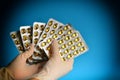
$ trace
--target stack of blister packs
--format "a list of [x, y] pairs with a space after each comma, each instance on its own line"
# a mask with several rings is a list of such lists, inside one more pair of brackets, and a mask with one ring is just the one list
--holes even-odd
[[17, 48], [20, 53], [22, 53], [27, 50], [28, 50], [31, 43], [35, 44], [34, 45], [34, 52], [32, 56], [27, 59], [27, 63], [31, 64], [35, 64], [40, 62], [47, 61], [49, 59], [50, 55], [49, 50], [50, 52], [50, 45], [52, 41], [52, 40], [56, 39], [58, 41], [59, 47], [59, 53], [61, 57], [62, 60], [65, 61], [68, 59], [73, 58], [79, 55], [80, 55], [88, 50], [88, 48], [80, 33], [74, 29], [73, 28], [70, 24], [67, 24], [65, 25], [60, 22], [57, 21], [53, 19], [49, 19], [49, 20], [46, 25], [46, 23], [39, 22], [35, 22], [33, 23], [33, 27], [29, 26], [22, 26], [20, 27], [20, 31], [15, 31], [10, 33], [11, 37]]

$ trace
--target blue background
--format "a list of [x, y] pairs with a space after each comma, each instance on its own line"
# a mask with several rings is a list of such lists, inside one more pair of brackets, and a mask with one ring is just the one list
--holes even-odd
[[14, 31], [19, 30], [19, 27], [25, 25], [32, 25], [34, 21], [47, 22], [49, 18], [53, 18], [65, 24], [69, 23], [73, 24], [71, 25], [80, 32], [88, 45], [89, 49], [89, 51], [82, 55], [76, 58], [75, 59], [73, 70], [68, 74], [59, 79], [60, 80], [111, 80], [115, 80], [120, 79], [120, 69], [119, 62], [116, 58], [119, 56], [117, 51], [116, 50], [116, 44], [115, 44], [117, 36], [116, 35], [116, 21], [108, 5], [107, 6], [104, 2], [84, 1], [63, 1], [47, 0], [29, 1], [25, 0], [27, 1], [9, 2], [11, 1], [6, 2], [7, 6], [7, 7], [3, 9], [5, 16], [4, 16], [0, 18], [4, 20], [3, 22], [4, 24], [0, 33], [1, 37], [1, 41], [0, 45], [1, 49], [0, 54], [0, 67], [5, 66], [11, 62], [18, 54], [18, 52], [11, 39], [9, 35], [10, 32]]

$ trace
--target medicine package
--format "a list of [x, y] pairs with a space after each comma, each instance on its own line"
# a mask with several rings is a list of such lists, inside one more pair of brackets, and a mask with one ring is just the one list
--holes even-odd
[[79, 31], [75, 30], [70, 24], [64, 24], [54, 19], [50, 18], [47, 23], [39, 22], [34, 22], [32, 26], [20, 26], [20, 30], [19, 31], [15, 31], [10, 33], [12, 39], [20, 54], [21, 53], [22, 53], [29, 49], [31, 43], [32, 44], [34, 45], [34, 51], [32, 55], [27, 59], [27, 63], [30, 64], [34, 64], [39, 63], [45, 61], [46, 61], [51, 57], [49, 51], [50, 53], [50, 46], [53, 40], [56, 39], [58, 43], [59, 47], [59, 52], [61, 59], [61, 60], [66, 61], [68, 59], [76, 57], [84, 53], [88, 50], [88, 47], [85, 41]]

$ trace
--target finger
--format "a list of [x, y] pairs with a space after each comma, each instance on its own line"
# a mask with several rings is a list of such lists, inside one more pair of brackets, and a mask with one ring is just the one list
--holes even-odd
[[26, 60], [28, 58], [33, 54], [34, 50], [34, 45], [32, 43], [30, 46], [30, 49], [24, 53], [22, 54]]
[[59, 56], [60, 58], [59, 53], [59, 49], [58, 45], [57, 40], [53, 40], [52, 44], [51, 45], [51, 49], [50, 53], [51, 51], [51, 56], [54, 57], [58, 57]]

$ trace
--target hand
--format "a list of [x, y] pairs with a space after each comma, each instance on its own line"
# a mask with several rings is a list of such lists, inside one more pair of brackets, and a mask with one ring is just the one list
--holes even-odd
[[59, 50], [58, 46], [57, 41], [54, 40], [51, 46], [51, 57], [47, 63], [46, 63], [41, 71], [42, 72], [40, 72], [33, 76], [34, 79], [32, 80], [55, 80], [59, 78], [67, 73], [71, 70], [72, 70], [73, 64], [73, 59], [71, 59], [66, 61], [62, 61], [59, 54]]
[[18, 79], [16, 80], [21, 80], [29, 78], [31, 76], [39, 71], [41, 66], [42, 65], [38, 64], [30, 65], [26, 64], [27, 57], [28, 58], [32, 55], [34, 50], [34, 46], [32, 45], [31, 45], [29, 50], [23, 53], [22, 53], [16, 57], [16, 58], [10, 65], [9, 64], [7, 68], [13, 75], [15, 80]]

